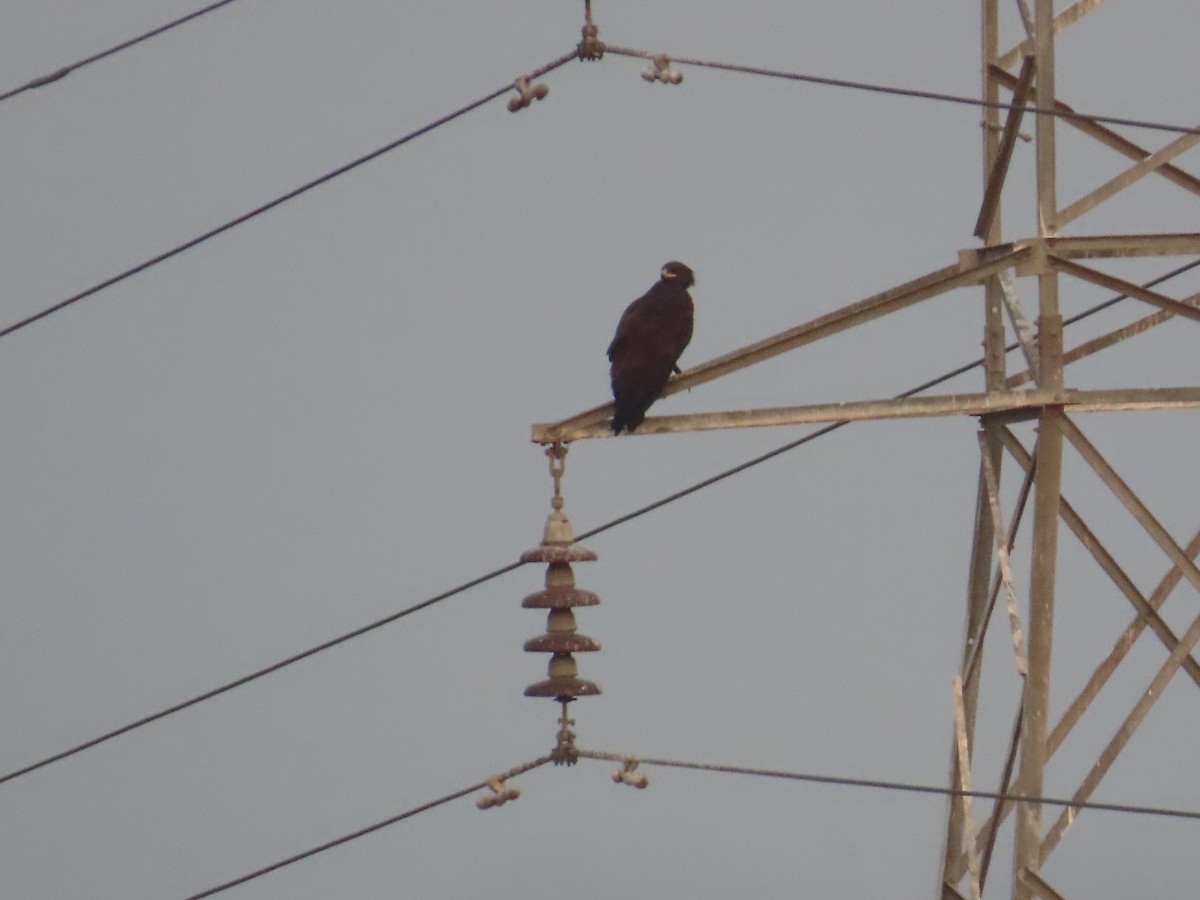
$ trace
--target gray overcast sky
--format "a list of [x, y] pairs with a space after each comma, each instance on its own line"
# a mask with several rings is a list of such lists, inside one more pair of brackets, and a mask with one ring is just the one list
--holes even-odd
[[[552, 73], [548, 99], [514, 116], [498, 101], [234, 230], [0, 342], [1, 766], [6, 772], [402, 608], [512, 560], [540, 539], [551, 483], [528, 426], [583, 410], [607, 398], [606, 346], [621, 310], [675, 257], [696, 269], [697, 330], [686, 367], [952, 262], [972, 239], [981, 183], [979, 110], [690, 68], [681, 87], [644, 84], [639, 61], [612, 57]], [[605, 645], [579, 665], [605, 692], [573, 706], [585, 748], [852, 776], [943, 784], [946, 778], [977, 465], [974, 419], [856, 425], [589, 541], [601, 558], [575, 571], [603, 605], [579, 612], [580, 629]], [[423, 125], [573, 48], [583, 4], [564, 0], [465, 4], [245, 0], [0, 106], [0, 326], [39, 310]], [[0, 894], [37, 900], [181, 898], [537, 757], [552, 746], [557, 706], [521, 697], [546, 662], [520, 648], [545, 622], [518, 604], [542, 576], [530, 566], [200, 706], [0, 787]], [[932, 897], [946, 805], [936, 798], [655, 769], [646, 792], [613, 786], [607, 763], [523, 775], [520, 801], [482, 814], [466, 798], [228, 892], [228, 898], [557, 897]], [[617, 45], [970, 95], [979, 91], [977, 3], [595, 1], [602, 37]], [[660, 403], [659, 413], [887, 397], [979, 355], [982, 292], [963, 290]], [[1191, 0], [1109, 1], [1061, 39], [1058, 94], [1078, 110], [1195, 125], [1199, 10]], [[791, 428], [582, 442], [571, 448], [563, 490], [578, 532], [805, 433]], [[1196, 822], [1083, 813], [1046, 868], [1066, 897], [1197, 896]], [[0, 38], [0, 89], [8, 89], [204, 4], [7, 0]], [[1196, 529], [1195, 411], [1081, 417], [1081, 425], [1182, 544]], [[1100, 789], [1096, 799], [1199, 809], [1196, 690], [1176, 679]], [[1129, 606], [1064, 531], [1051, 714], [1055, 719], [1131, 617]], [[1194, 323], [1176, 321], [1068, 370], [1073, 386], [1198, 385]], [[1047, 793], [1069, 795], [1165, 657], [1146, 636], [1049, 767]], [[1077, 458], [1068, 453], [1064, 490], [1147, 594], [1169, 564]], [[1195, 197], [1155, 177], [1072, 225], [1071, 234], [1196, 230]], [[997, 616], [986, 663], [975, 783], [995, 786], [1017, 695], [1005, 621]], [[1068, 202], [1125, 168], [1125, 159], [1061, 127], [1060, 200]], [[1031, 235], [1032, 145], [1017, 144], [1004, 234]], [[1129, 301], [1068, 332], [1068, 346], [1146, 314]], [[1197, 592], [1182, 585], [1163, 610], [1179, 634], [1196, 614]], [[1149, 279], [1184, 259], [1109, 265], [1122, 277]], [[1067, 315], [1108, 297], [1071, 284], [1062, 295]], [[1008, 831], [993, 866], [993, 891], [1008, 891]], [[1015, 550], [1019, 595], [1027, 595], [1028, 533]], [[1191, 275], [1163, 288], [1175, 297], [1200, 290]], [[1130, 130], [1132, 139], [1157, 148], [1172, 135]], [[1019, 34], [1014, 4], [1005, 4], [1006, 45]], [[1010, 515], [1019, 478], [1006, 469], [1004, 499]], [[978, 372], [941, 390], [981, 390]], [[1036, 309], [1032, 279], [1019, 280], [1027, 308]], [[1195, 150], [1176, 161], [1200, 171]]]

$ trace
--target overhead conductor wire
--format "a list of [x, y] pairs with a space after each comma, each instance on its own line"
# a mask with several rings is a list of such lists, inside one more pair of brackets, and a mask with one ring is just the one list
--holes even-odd
[[[321, 643], [229, 682], [1, 776], [1, 784], [50, 765], [247, 684], [384, 626], [499, 577], [526, 564], [517, 560], [375, 621]], [[581, 541], [600, 534], [806, 444], [847, 425], [847, 421], [831, 423], [771, 450], [579, 534], [576, 538]], [[984, 359], [977, 359], [897, 395], [897, 400], [913, 396], [980, 366]], [[1128, 295], [1117, 295], [1064, 321], [1064, 325], [1076, 322], [1126, 299]], [[1200, 263], [1197, 259], [1147, 282], [1142, 286], [1148, 289], [1197, 267]], [[1018, 348], [1019, 343], [1013, 342], [1004, 349], [1008, 353]]]
[[149, 31], [100, 52], [58, 69], [51, 73], [36, 78], [25, 84], [0, 94], [0, 103], [29, 90], [49, 85], [86, 66], [111, 56], [145, 41], [234, 2], [236, 0], [219, 0]]
[[[512, 90], [511, 82], [476, 100], [375, 150], [339, 167], [225, 223], [82, 291], [0, 330], [0, 338], [12, 333], [173, 257], [254, 218], [393, 150], [496, 99]], [[533, 71], [528, 77], [533, 79], [556, 69], [577, 57], [573, 51]]]
[[[691, 66], [840, 88], [978, 107], [1008, 110], [1013, 108], [1013, 104], [948, 93], [907, 88], [758, 67], [664, 54], [672, 63], [684, 66]], [[1072, 120], [1084, 120], [1107, 124], [1185, 134], [1200, 133], [1200, 129], [1153, 121], [1083, 113], [1059, 109], [1028, 106], [1023, 110], [1030, 114], [1057, 117]], [[664, 55], [641, 50], [614, 46], [605, 44], [605, 52], [614, 55], [653, 60]]]
[[[511, 85], [506, 86], [207, 232], [0, 331], [0, 338], [164, 261], [358, 167], [509, 92]], [[771, 777], [818, 783], [1010, 801], [1027, 801], [1059, 806], [1200, 819], [1200, 812], [1118, 804], [1027, 797], [914, 784], [647, 758], [641, 758], [643, 764], [725, 773]], [[2, 783], [238, 687], [518, 568], [522, 563], [518, 561], [243, 677], [0, 778]], [[682, 57], [672, 57], [674, 63], [809, 83], [983, 107], [1007, 109], [1012, 105], [968, 97]], [[186, 900], [200, 900], [484, 788], [490, 783], [485, 780], [198, 894]], [[835, 422], [782, 446], [579, 535], [580, 540], [594, 536], [829, 433], [849, 423]], [[75, 71], [234, 2], [220, 0], [141, 35], [0, 94], [0, 103], [31, 89], [54, 83]], [[1155, 122], [1031, 107], [1028, 112], [1125, 126], [1192, 134], [1197, 130]], [[909, 397], [979, 366], [979, 359], [896, 396]], [[531, 79], [555, 70], [578, 56], [574, 51], [532, 72]], [[607, 45], [607, 53], [653, 60], [655, 54]], [[534, 769], [552, 760], [548, 755], [511, 770], [509, 776]], [[1126, 298], [1121, 294], [1073, 318], [1077, 321]], [[1146, 284], [1151, 287], [1200, 264], [1197, 260]], [[580, 757], [620, 761], [625, 758], [615, 754], [581, 751]]]
[[[502, 575], [524, 565], [517, 560], [421, 602], [260, 669], [225, 684], [0, 777], [1, 784], [88, 749], [272, 673]], [[512, 85], [505, 85], [473, 102], [230, 221], [0, 331], [0, 338], [176, 255], [253, 218], [449, 122], [507, 93]], [[834, 422], [781, 446], [578, 535], [580, 540], [592, 537], [691, 494], [843, 427], [849, 422]], [[821, 84], [938, 100], [1006, 108], [1008, 104], [991, 104], [971, 98], [757, 68], [678, 57], [673, 60], [679, 63]], [[223, 0], [79, 63], [68, 70], [103, 57], [233, 1]], [[910, 397], [979, 366], [983, 360], [976, 360], [896, 396], [900, 398]], [[540, 77], [578, 57], [579, 48], [529, 73], [529, 79]], [[1198, 259], [1143, 285], [1149, 288], [1200, 264]], [[1064, 322], [1070, 324], [1126, 298], [1119, 295]], [[607, 53], [653, 59], [653, 54], [619, 47], [604, 47]], [[1151, 122], [1076, 115], [1080, 117], [1144, 127], [1161, 127]], [[1009, 352], [1020, 345], [1014, 342], [1005, 349]], [[1160, 126], [1169, 130], [1187, 131], [1173, 126]], [[1046, 114], [1067, 114], [1051, 110]]]
[[[488, 787], [496, 779], [487, 779], [350, 833], [201, 892], [187, 896], [186, 900], [199, 900], [212, 896], [333, 848], [339, 846], [396, 823]], [[540, 767], [551, 761], [552, 755], [546, 755], [514, 768], [498, 777], [502, 781]]]
[[[635, 759], [639, 766], [654, 766], [726, 774], [762, 777], [826, 785], [954, 797], [967, 797], [1012, 803], [1024, 802], [1063, 807], [1075, 810], [1088, 809], [1118, 813], [1200, 820], [1200, 811], [1091, 801], [1078, 801], [1049, 797], [1021, 795], [903, 782], [795, 772], [780, 770], [693, 762], [660, 758], [636, 757], [614, 753], [578, 750], [578, 758], [623, 763]], [[490, 781], [483, 781], [404, 812], [198, 893], [189, 896], [184, 900], [201, 900], [341, 845], [400, 821], [487, 787]], [[554, 759], [550, 754], [503, 774], [502, 780], [542, 766]]]
[[[292, 199], [381, 155], [506, 93], [513, 86], [507, 85], [451, 114], [297, 188], [237, 218], [15, 323], [0, 330], [1, 338], [141, 272]], [[1006, 110], [1013, 108], [1012, 104], [945, 93], [898, 87], [685, 57], [669, 57], [674, 63], [806, 83], [965, 105]], [[1164, 123], [1118, 117], [1086, 114], [1068, 110], [1025, 107], [1025, 111], [1033, 114], [1187, 134], [1200, 132], [1196, 129]], [[527, 77], [531, 80], [546, 74], [579, 57], [581, 47], [530, 73]], [[654, 60], [658, 55], [646, 51], [598, 44], [609, 54]]]
[[[790, 772], [789, 771], [694, 762], [638, 756], [636, 760], [639, 765], [667, 767], [718, 773], [766, 777], [837, 786], [865, 788], [956, 797], [968, 797], [1012, 803], [1023, 802], [1077, 809], [1089, 809], [1112, 812], [1200, 820], [1200, 810], [1063, 799], [1051, 797], [1022, 795], [884, 780]], [[578, 757], [606, 761], [623, 762], [631, 758], [627, 755], [582, 750], [578, 751]]]

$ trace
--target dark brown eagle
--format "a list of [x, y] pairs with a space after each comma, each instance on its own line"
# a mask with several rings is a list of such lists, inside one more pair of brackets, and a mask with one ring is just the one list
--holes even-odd
[[660, 397], [672, 373], [680, 371], [676, 363], [691, 339], [693, 328], [693, 302], [687, 290], [695, 282], [693, 270], [681, 262], [671, 261], [663, 266], [660, 279], [647, 293], [630, 304], [621, 317], [614, 337], [607, 351], [611, 366], [611, 382], [615, 403], [615, 412], [611, 425], [614, 434], [619, 434], [624, 429], [631, 433], [640, 425], [649, 406]]

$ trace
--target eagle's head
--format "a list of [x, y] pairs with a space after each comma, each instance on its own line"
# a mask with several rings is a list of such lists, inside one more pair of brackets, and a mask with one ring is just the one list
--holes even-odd
[[686, 289], [695, 283], [694, 273], [688, 266], [678, 261], [670, 261], [665, 264], [661, 271], [661, 281], [679, 285]]

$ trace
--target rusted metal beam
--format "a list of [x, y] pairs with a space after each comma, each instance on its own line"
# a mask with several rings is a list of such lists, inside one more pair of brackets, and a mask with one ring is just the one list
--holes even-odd
[[[999, 154], [1000, 143], [999, 136], [999, 82], [990, 75], [989, 68], [995, 65], [999, 50], [999, 17], [998, 0], [981, 0], [980, 8], [981, 26], [980, 35], [981, 95], [986, 104], [982, 110], [982, 146], [983, 184], [985, 189]], [[991, 245], [999, 242], [1000, 230], [998, 226], [990, 229], [982, 236], [987, 244]]]
[[[977, 250], [971, 259], [940, 269], [711, 360], [686, 371], [669, 382], [662, 396], [674, 394], [880, 317], [957, 288], [982, 283], [1001, 270], [1018, 264], [1029, 256], [1029, 249], [1003, 249], [982, 259]], [[564, 434], [586, 425], [611, 418], [614, 405], [610, 402], [549, 425], [534, 426], [547, 433], [551, 430]]]
[[[1063, 434], [1117, 498], [1143, 527], [1193, 586], [1200, 590], [1200, 570], [1171, 537], [1135, 494], [1073, 423], [1065, 421]], [[1113, 737], [1072, 799], [1080, 801], [1087, 799], [1111, 766], [1153, 704], [1200, 639], [1200, 617], [1197, 617], [1173, 649], [1152, 683]], [[1075, 816], [1078, 808], [1070, 807], [1059, 818], [1042, 843], [1039, 856], [1044, 860], [1058, 843]]]
[[[1054, 116], [1037, 115], [1035, 125], [1036, 192], [1038, 237], [1049, 237], [1057, 234], [1057, 183], [1056, 122]], [[1053, 0], [1034, 0], [1035, 35], [1032, 42], [1024, 52], [1033, 54], [1037, 73], [1037, 95], [1039, 107], [1042, 102], [1051, 103], [1056, 96], [1056, 75], [1053, 18]], [[1042, 309], [1041, 314], [1045, 315], [1048, 310]]]
[[[1073, 24], [1100, 5], [1103, 0], [1080, 0], [1054, 18], [1052, 25], [1053, 33], [1056, 34]], [[1034, 51], [1035, 42], [1032, 37], [1027, 39], [1001, 56], [998, 61], [1000, 65], [1007, 69], [1024, 56]]]
[[956, 674], [952, 679], [958, 779], [957, 787], [962, 792], [960, 797], [966, 844], [965, 851], [967, 855], [971, 900], [981, 900], [980, 871], [979, 861], [972, 810], [970, 766], [970, 753], [966, 729], [962, 678]]
[[[1063, 714], [1048, 738], [1052, 753], [1062, 743], [1088, 706], [1123, 660], [1148, 624], [1171, 653], [1178, 646], [1179, 640], [1156, 612], [1181, 578], [1180, 570], [1174, 566], [1145, 603], [1145, 607], [1140, 603], [1134, 604], [1139, 612], [1117, 639], [1109, 653], [1101, 662], [1075, 699]], [[1190, 654], [1183, 660], [1183, 668], [1195, 682], [1200, 683], [1200, 666]], [[1194, 560], [1200, 553], [1200, 531], [1184, 551]]]
[[1005, 271], [988, 280], [985, 286], [985, 326], [983, 363], [986, 387], [989, 392], [1003, 390], [1007, 365], [1006, 350], [1006, 337], [1002, 311], [1007, 305], [1007, 296], [1004, 284], [1010, 273]]
[[[1200, 233], [1162, 233], [1158, 234], [1124, 234], [1077, 237], [1048, 237], [1040, 242], [1044, 253], [1067, 259], [1094, 258], [1118, 258], [1152, 256], [1200, 255]], [[1017, 242], [1013, 247], [1032, 246], [1033, 241], [1025, 242]]]
[[[1002, 585], [1002, 573], [998, 565], [987, 596], [987, 602], [983, 616], [979, 618], [976, 629], [969, 633], [967, 648], [968, 653], [964, 667], [964, 676], [969, 684], [976, 681], [989, 622]], [[1019, 490], [1012, 520], [1009, 524], [1005, 545], [1010, 558], [1033, 485], [1034, 470], [1027, 470]], [[991, 425], [990, 417], [984, 417], [985, 430], [988, 434], [987, 440], [988, 446], [1001, 450], [1001, 445]], [[986, 472], [981, 472], [983, 496], [983, 502], [988, 504], [990, 489], [986, 482]], [[1000, 460], [993, 458], [992, 463], [999, 479]]]
[[1004, 305], [1024, 356], [1029, 370], [1033, 375], [1033, 379], [1037, 381], [1039, 368], [1035, 332], [1026, 317], [1010, 273], [1002, 271], [993, 280], [999, 283], [1003, 293]]
[[[1004, 525], [999, 495], [999, 481], [991, 461], [985, 453], [983, 457], [983, 466], [988, 495], [990, 513], [993, 521], [993, 533], [995, 537], [998, 563], [1006, 596], [1012, 642], [1017, 672], [1023, 679], [1028, 673], [1027, 655], [1018, 610], [1013, 575], [1009, 561], [1007, 541], [1005, 537], [1007, 530]], [[986, 444], [981, 434], [981, 448], [986, 450]]]
[[1040, 900], [1066, 900], [1063, 896], [1055, 890], [1038, 874], [1025, 868], [1019, 873], [1018, 880], [1024, 882]]
[[[1048, 753], [1052, 756], [1125, 655], [1135, 639], [1146, 626], [1150, 627], [1169, 652], [1174, 650], [1179, 640], [1157, 611], [1181, 576], [1178, 568], [1172, 568], [1149, 599], [1145, 598], [1066, 498], [1062, 498], [1062, 519], [1135, 609], [1139, 615], [1118, 641], [1113, 650], [1064, 713], [1048, 738]], [[1020, 467], [1028, 471], [1033, 467], [1033, 457], [1009, 429], [1003, 428], [998, 431], [1005, 447]], [[1185, 669], [1200, 688], [1200, 665], [1190, 656], [1184, 662]], [[1184, 552], [1192, 559], [1200, 552], [1200, 533]]]
[[[1050, 664], [1053, 632], [1057, 546], [1057, 528], [1061, 483], [1063, 434], [1061, 424], [1065, 417], [1060, 411], [1048, 407], [1040, 418], [1034, 505], [1033, 555], [1030, 593], [1028, 668], [1023, 699], [1021, 750], [1018, 783], [1022, 794], [1036, 797], [1043, 793], [1049, 696]], [[1013, 867], [1037, 869], [1040, 865], [1040, 835], [1041, 803], [1023, 801], [1016, 804], [1017, 820]], [[1018, 888], [1015, 892], [1016, 900], [1023, 900]]]
[[1027, 101], [1030, 95], [1034, 72], [1034, 61], [1032, 56], [1025, 56], [1008, 113], [1001, 140], [985, 187], [984, 196], [973, 234], [982, 238], [989, 233], [993, 220], [999, 208], [1000, 195], [1004, 185]]
[[1200, 591], [1200, 570], [1171, 537], [1167, 531], [1073, 422], [1064, 420], [1064, 434], [1076, 450], [1092, 468], [1106, 485], [1179, 569], [1183, 575], [1196, 589]]
[[[1064, 365], [1070, 364], [1146, 331], [1174, 317], [1174, 313], [1162, 310], [1101, 336], [1083, 343], [1063, 354]], [[1037, 378], [1035, 374], [1028, 370], [1009, 377], [1005, 383], [1005, 388], [1010, 390]], [[1200, 292], [1179, 302], [1200, 309]]]
[[[992, 496], [998, 496], [997, 486], [1000, 470], [1000, 459], [993, 455], [1002, 449], [995, 429], [989, 426], [985, 417], [985, 426], [980, 435], [980, 444], [986, 455], [981, 455], [980, 485], [977, 500], [977, 542], [981, 534], [991, 534], [993, 541], [1002, 542], [1007, 554], [1012, 551], [1032, 484], [1032, 474], [1027, 472], [1018, 495], [1013, 516], [1005, 536], [998, 538], [996, 528], [1004, 529], [1002, 524], [997, 524], [990, 510]], [[1002, 582], [1002, 571], [999, 566], [982, 612], [968, 616], [967, 631], [962, 669], [966, 684], [978, 690], [978, 674], [987, 628]], [[957, 884], [967, 872], [968, 860], [964, 848], [963, 817], [961, 807], [951, 821], [956, 828], [948, 830], [942, 868], [942, 883]], [[982, 844], [979, 879], [980, 891], [984, 891], [1001, 819], [994, 810], [975, 835], [976, 845]], [[1022, 708], [1018, 704], [1012, 740], [998, 792], [1003, 795], [1008, 792], [1020, 737]], [[977, 591], [976, 580], [985, 583], [991, 571], [977, 571], [984, 566], [990, 567], [991, 554], [984, 556], [976, 543], [972, 552], [972, 587]], [[952, 755], [955, 762], [952, 772], [956, 784], [958, 775], [957, 756]], [[980, 531], [980, 517], [987, 521], [990, 527]], [[979, 602], [975, 599], [969, 608], [975, 609]]]
[[[1117, 235], [1082, 238], [1063, 238], [1031, 239], [1010, 245], [961, 251], [959, 264], [941, 269], [690, 369], [668, 383], [663, 396], [684, 390], [954, 289], [985, 282], [1003, 270], [1022, 264], [1044, 251], [1063, 258], [1122, 256], [1200, 254], [1200, 233], [1154, 235]], [[613, 406], [607, 403], [558, 422], [534, 426], [536, 441], [570, 440], [584, 426], [605, 421], [611, 417]]]
[[[1029, 484], [1023, 488], [1008, 536], [995, 535], [988, 494], [986, 468], [990, 463], [997, 483], [1000, 479], [1003, 456], [999, 440], [987, 429], [982, 430], [981, 457], [968, 586], [968, 604], [961, 670], [964, 684], [963, 698], [968, 739], [973, 747], [980, 680], [980, 670], [987, 625], [999, 591], [999, 576], [989, 591], [995, 541], [1002, 540], [1006, 549], [1013, 546]], [[1003, 279], [1009, 279], [1010, 271], [1004, 268], [984, 283], [984, 381], [988, 393], [1002, 389], [1007, 367], [1006, 338], [1002, 311], [1008, 302]], [[1001, 155], [1011, 160], [1012, 148], [1004, 149], [1005, 138], [999, 136], [999, 108], [992, 106], [984, 109], [983, 150], [984, 202], [990, 209], [986, 226], [976, 230], [989, 249], [1001, 244], [1001, 191], [997, 185], [990, 203], [986, 199], [992, 179], [998, 175]], [[997, 58], [999, 39], [999, 0], [982, 0], [981, 82], [983, 99], [994, 104], [999, 100], [999, 83], [989, 75], [989, 66]], [[961, 857], [965, 841], [973, 838], [962, 807], [949, 798], [950, 812], [942, 862], [943, 883], [947, 878], [952, 861]], [[991, 849], [987, 846], [980, 866], [979, 891], [983, 890]], [[952, 784], [957, 783], [960, 766], [957, 752], [952, 752]], [[1010, 115], [1011, 128], [1002, 132], [1010, 144], [1019, 132]], [[953, 881], [961, 879], [961, 871]]]
[[[1156, 613], [1182, 578], [1179, 568], [1173, 565], [1154, 590], [1146, 604], [1149, 615], [1144, 614], [1143, 607], [1134, 601], [1140, 613], [1127, 627], [1106, 659], [1102, 662], [1076, 699], [1063, 714], [1047, 738], [1047, 758], [1052, 757], [1087, 707], [1122, 660], [1144, 628], [1150, 623], [1170, 653], [1178, 646], [1178, 640]], [[997, 432], [1005, 448], [1030, 477], [1036, 459], [1007, 428], [999, 428]], [[1012, 808], [998, 803], [977, 833], [977, 840], [985, 842], [985, 861], [987, 857], [986, 841], [994, 836]], [[1083, 520], [1066, 499], [1061, 499], [1061, 517], [1090, 551], [1094, 548], [1084, 537], [1091, 534]], [[945, 867], [945, 879], [957, 884], [965, 872], [965, 858], [960, 851]], [[1118, 578], [1113, 580], [1132, 602], [1142, 596], [1129, 584]], [[1194, 559], [1200, 554], [1200, 531], [1184, 549], [1189, 558]], [[1186, 671], [1200, 673], [1193, 657], [1189, 656], [1182, 663]], [[1113, 573], [1100, 556], [1096, 559], [1111, 577]], [[1007, 793], [1008, 783], [1006, 776], [998, 793]]]
[[[963, 690], [965, 725], [968, 739], [973, 745], [976, 708], [979, 689], [978, 663], [981, 658], [983, 642], [996, 593], [989, 595], [988, 588], [994, 539], [993, 522], [988, 510], [988, 493], [981, 459], [967, 591], [967, 611], [960, 669], [964, 684]], [[963, 855], [965, 829], [962, 806], [952, 797], [947, 797], [946, 838], [943, 846], [940, 884], [957, 883], [962, 877], [962, 871], [952, 875], [951, 869]], [[1002, 447], [994, 436], [986, 434], [983, 438], [984, 453], [991, 459], [998, 471], [1002, 457]], [[951, 746], [950, 786], [959, 784], [959, 767], [956, 739]]]
[[[1064, 412], [1061, 407], [1043, 407], [1039, 417], [1033, 521], [1033, 543], [1029, 597], [1028, 673], [1023, 690], [1022, 730], [1018, 782], [1022, 793], [1036, 798], [1043, 793], [1056, 582], [1058, 525], [1061, 491]], [[1058, 274], [1049, 270], [1039, 272], [1038, 388], [1056, 392], [1063, 390], [1062, 337]], [[1036, 163], [1038, 235], [1045, 242], [1057, 233], [1056, 124], [1054, 116], [1040, 115], [1036, 119]], [[1053, 0], [1036, 0], [1034, 8], [1035, 32], [1033, 44], [1037, 73], [1038, 106], [1052, 104], [1056, 96]], [[1018, 802], [1013, 855], [1014, 875], [1024, 869], [1036, 872], [1040, 866], [1041, 803], [1034, 801]], [[1018, 879], [1014, 879], [1013, 900], [1031, 900], [1031, 893]]]
[[981, 864], [981, 890], [985, 888], [993, 852], [1003, 818], [1006, 802], [1003, 798], [1009, 791], [1022, 735], [1024, 696], [1024, 688], [1022, 688], [1011, 734], [1010, 742], [997, 792], [1000, 796], [995, 802], [992, 813], [984, 827], [977, 834], [977, 839], [985, 842]]
[[[1119, 728], [1072, 797], [1073, 802], [1086, 802], [1162, 693], [1171, 679], [1200, 640], [1200, 615], [1194, 620]], [[1041, 860], [1045, 860], [1058, 844], [1078, 814], [1079, 808], [1072, 806], [1065, 808], [1046, 835], [1041, 846]]]
[[[995, 595], [988, 592], [994, 542], [981, 457], [966, 597], [966, 612], [960, 671], [963, 677], [963, 699], [966, 735], [973, 746], [980, 680], [978, 676], [983, 638]], [[999, 42], [999, 17], [998, 0], [981, 0], [981, 92], [985, 103], [982, 124], [982, 174], [985, 193], [1000, 154], [999, 119], [999, 83], [989, 75], [989, 66], [997, 57]], [[984, 377], [986, 390], [991, 393], [1002, 389], [1006, 373], [1005, 333], [1002, 315], [1002, 288], [993, 277], [984, 283]], [[963, 806], [947, 796], [945, 839], [942, 846], [940, 883], [942, 900], [961, 896], [949, 883], [949, 867], [962, 856], [964, 836]], [[985, 230], [979, 235], [990, 248], [1001, 241], [1000, 197], [997, 191], [993, 212]], [[984, 454], [993, 461], [999, 478], [1003, 450], [995, 436], [986, 435]], [[958, 784], [959, 768], [956, 741], [951, 741], [949, 785]]]
[[1051, 268], [1145, 302], [1180, 316], [1200, 322], [1200, 310], [1185, 302], [1173, 299], [1141, 286], [1051, 254], [1046, 259]]
[[[1059, 113], [1062, 122], [1082, 132], [1131, 159], [1138, 161], [1151, 156], [1150, 152], [1121, 135], [1085, 116], [1078, 115], [1069, 104], [1056, 100], [1052, 107]], [[1189, 173], [1170, 164], [1166, 164], [1155, 170], [1160, 175], [1192, 193], [1200, 194], [1200, 180]], [[1018, 81], [1014, 75], [997, 66], [991, 66], [988, 71], [991, 77], [1010, 90], [1015, 89]]]
[[1028, 37], [1032, 40], [1035, 31], [1034, 26], [1033, 15], [1028, 5], [1027, 0], [1016, 0], [1018, 9], [1022, 22], [1024, 28]]
[[[963, 415], [976, 416], [1000, 413], [1019, 414], [1036, 412], [1048, 406], [1060, 406], [1074, 412], [1122, 411], [1200, 407], [1200, 387], [1177, 387], [1106, 390], [1035, 390], [1001, 393], [981, 393], [849, 402], [650, 417], [639, 426], [636, 436], [737, 428]], [[534, 424], [531, 439], [538, 443], [612, 437], [611, 430], [605, 421], [569, 428], [563, 423]]]
[[1059, 210], [1058, 221], [1060, 227], [1076, 219], [1189, 149], [1200, 141], [1200, 131], [1184, 134], [1159, 150], [1149, 155], [1096, 189], [1067, 206]]

